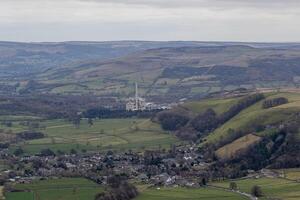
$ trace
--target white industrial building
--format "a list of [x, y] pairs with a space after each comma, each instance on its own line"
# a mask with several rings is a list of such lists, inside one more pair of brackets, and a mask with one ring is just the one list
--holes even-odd
[[126, 110], [129, 111], [142, 111], [149, 110], [166, 109], [170, 109], [170, 107], [168, 106], [161, 106], [151, 102], [145, 102], [147, 101], [143, 98], [139, 97], [138, 90], [138, 85], [136, 82], [135, 87], [135, 97], [133, 98], [129, 98], [126, 104]]
[[150, 102], [145, 102], [147, 101], [143, 98], [139, 97], [138, 90], [138, 85], [136, 82], [135, 87], [135, 97], [133, 98], [129, 98], [127, 103], [126, 104], [126, 110], [129, 111], [138, 111], [153, 110], [160, 109], [160, 108], [157, 104]]

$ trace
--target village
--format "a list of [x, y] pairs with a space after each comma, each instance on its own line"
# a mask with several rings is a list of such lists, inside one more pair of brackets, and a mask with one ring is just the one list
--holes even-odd
[[97, 183], [102, 185], [106, 185], [108, 176], [113, 174], [125, 176], [130, 180], [148, 184], [152, 184], [158, 186], [177, 186], [198, 187], [205, 184], [210, 175], [208, 171], [209, 164], [204, 161], [202, 156], [198, 153], [196, 148], [191, 146], [177, 147], [173, 146], [169, 151], [164, 150], [146, 151], [142, 154], [130, 151], [123, 153], [117, 153], [110, 151], [103, 153], [73, 154], [74, 155], [40, 155], [17, 157], [11, 155], [4, 151], [0, 153], [1, 160], [5, 160], [7, 165], [14, 166], [11, 170], [8, 170], [1, 173], [0, 178], [3, 182], [7, 181], [11, 183], [29, 183], [34, 180], [41, 179], [64, 177], [83, 177], [92, 180]]

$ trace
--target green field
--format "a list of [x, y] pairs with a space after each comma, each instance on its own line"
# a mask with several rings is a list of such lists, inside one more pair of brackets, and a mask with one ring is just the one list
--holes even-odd
[[205, 112], [206, 110], [210, 108], [215, 110], [215, 112], [219, 114], [227, 111], [230, 107], [232, 105], [238, 102], [239, 98], [231, 98], [227, 99], [209, 99], [201, 101], [195, 102], [191, 102], [184, 104], [184, 108], [185, 107], [192, 111], [192, 112], [199, 113]]
[[[264, 197], [258, 199], [262, 200], [266, 200], [272, 198], [276, 198], [284, 200], [299, 200], [300, 198], [300, 183], [297, 183], [297, 182], [284, 179], [276, 178], [261, 178], [257, 179], [250, 179], [236, 180], [237, 185], [240, 191], [251, 193], [251, 188], [255, 185], [256, 185], [260, 186], [264, 195]], [[228, 188], [231, 181], [226, 181], [222, 182], [218, 182], [214, 183], [214, 185]]]
[[16, 192], [8, 193], [6, 197], [7, 200], [37, 200], [35, 199], [44, 200], [93, 200], [95, 195], [103, 191], [101, 187], [93, 182], [82, 178], [64, 178], [60, 179], [55, 179], [39, 181], [35, 181], [29, 184], [17, 184], [14, 189], [29, 191], [27, 192]]
[[[69, 152], [72, 148], [79, 152], [85, 150], [106, 150], [110, 149], [115, 150], [131, 149], [160, 148], [158, 147], [167, 148], [172, 144], [179, 141], [173, 136], [161, 130], [160, 126], [147, 119], [139, 119], [131, 118], [129, 119], [108, 119], [94, 120], [93, 125], [92, 126], [88, 124], [87, 120], [82, 120], [79, 127], [76, 127], [71, 123], [64, 120], [49, 120], [40, 122], [40, 125], [45, 128], [37, 130], [46, 134], [45, 138], [28, 141], [17, 145], [22, 147], [25, 152], [31, 154], [40, 152], [42, 149], [49, 148], [55, 151], [61, 150], [59, 151]], [[17, 122], [12, 128], [13, 132], [16, 129], [20, 131], [26, 127], [17, 126]], [[11, 151], [17, 148], [17, 146], [12, 146]]]
[[284, 174], [284, 177], [291, 180], [299, 181], [300, 179], [300, 169], [298, 168], [293, 168], [289, 169], [285, 169], [275, 170], [278, 171], [280, 173]]
[[[39, 181], [35, 181], [29, 184], [17, 184], [14, 189], [25, 190], [29, 192], [13, 192], [6, 195], [6, 200], [37, 200], [35, 199], [44, 200], [93, 200], [95, 195], [103, 190], [100, 186], [92, 182], [85, 179], [79, 178], [64, 178], [60, 179], [56, 179]], [[243, 200], [247, 198], [234, 193], [222, 190], [210, 188], [205, 188], [191, 189], [178, 187], [176, 188], [151, 188], [143, 187], [142, 190], [139, 186], [140, 194], [135, 200], [183, 200], [187, 199], [192, 200], [208, 200], [212, 199], [217, 200]]]
[[143, 191], [141, 193], [135, 200], [188, 200], [241, 200], [247, 199], [237, 194], [216, 189], [206, 188], [195, 189], [181, 188], [177, 187], [179, 188], [159, 188], [161, 189], [154, 188], [150, 188]]

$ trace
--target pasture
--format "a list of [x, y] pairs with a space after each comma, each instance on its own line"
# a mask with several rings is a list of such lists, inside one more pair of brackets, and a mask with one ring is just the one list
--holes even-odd
[[216, 113], [220, 114], [227, 111], [230, 107], [232, 105], [238, 102], [239, 98], [231, 98], [227, 99], [207, 99], [207, 100], [191, 102], [184, 104], [184, 107], [196, 113], [202, 113], [206, 111], [208, 109], [214, 109]]
[[[54, 179], [34, 181], [35, 182], [24, 184], [16, 184], [14, 188], [24, 192], [15, 192], [7, 193], [6, 198], [8, 200], [55, 200], [93, 200], [95, 195], [103, 191], [102, 187], [88, 180], [81, 178], [63, 178], [59, 179]], [[195, 189], [179, 187], [167, 188], [156, 188], [140, 185], [139, 186], [140, 195], [134, 200], [183, 200], [187, 199], [192, 200], [208, 200], [212, 199], [217, 200], [245, 200], [246, 198], [237, 194], [230, 192], [218, 189], [212, 188], [193, 188]]]
[[278, 172], [283, 174], [285, 178], [292, 180], [299, 181], [300, 179], [300, 169], [298, 168], [291, 168], [289, 169], [283, 169], [277, 170], [275, 171], [279, 171]]
[[187, 200], [185, 199], [192, 200], [212, 200], [210, 199], [217, 200], [245, 200], [246, 198], [234, 193], [229, 192], [217, 189], [206, 188], [192, 189], [177, 187], [175, 188], [150, 188], [146, 189], [143, 191], [141, 193], [135, 200]]
[[25, 192], [12, 192], [7, 194], [6, 197], [7, 200], [66, 200], [93, 200], [95, 195], [103, 191], [101, 187], [95, 183], [86, 179], [80, 178], [64, 178], [60, 179], [55, 179], [34, 181], [34, 182], [27, 184], [19, 184], [15, 185], [15, 189], [22, 190]]
[[[52, 149], [55, 153], [59, 150], [68, 153], [72, 148], [78, 152], [85, 151], [117, 150], [126, 150], [130, 149], [135, 150], [159, 148], [168, 148], [172, 144], [178, 142], [176, 138], [166, 132], [162, 131], [159, 125], [154, 123], [147, 119], [142, 119], [128, 118], [126, 119], [98, 119], [93, 121], [93, 125], [88, 124], [88, 120], [82, 120], [79, 126], [77, 127], [73, 124], [64, 120], [48, 120], [40, 122], [40, 126], [44, 128], [36, 129], [46, 134], [46, 138], [32, 140], [17, 144], [28, 154], [32, 154], [37, 153], [46, 148]], [[11, 152], [18, 147], [14, 146], [11, 148]], [[19, 127], [20, 131], [23, 127]]]
[[251, 188], [255, 185], [256, 185], [260, 186], [264, 195], [264, 197], [258, 199], [263, 200], [265, 200], [273, 198], [273, 199], [292, 200], [296, 200], [300, 199], [300, 183], [293, 181], [285, 179], [277, 178], [260, 178], [258, 179], [244, 179], [233, 181], [214, 182], [213, 185], [229, 188], [229, 183], [234, 181], [237, 185], [240, 191], [251, 193]]

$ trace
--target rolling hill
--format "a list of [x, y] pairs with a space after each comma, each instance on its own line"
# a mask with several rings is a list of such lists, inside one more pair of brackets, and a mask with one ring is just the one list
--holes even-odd
[[125, 41], [121, 42], [76, 42], [54, 43], [0, 43], [0, 74], [1, 78], [0, 87], [0, 92], [5, 94], [50, 93], [70, 95], [93, 94], [99, 96], [114, 96], [124, 98], [133, 95], [133, 83], [138, 81], [140, 86], [140, 93], [153, 101], [174, 101], [186, 97], [196, 99], [203, 97], [211, 93], [230, 91], [238, 89], [276, 88], [280, 87], [289, 88], [295, 88], [299, 86], [300, 74], [299, 66], [300, 54], [299, 44], [278, 44], [191, 42], [158, 42]]
[[[168, 113], [169, 120], [159, 120], [163, 128], [169, 128], [175, 135], [183, 140], [187, 140], [198, 141], [199, 147], [208, 158], [220, 160], [218, 161], [232, 164], [233, 173], [243, 171], [244, 168], [251, 168], [256, 170], [268, 166], [275, 168], [298, 167], [300, 164], [299, 154], [300, 150], [299, 118], [300, 106], [300, 94], [293, 92], [271, 92], [273, 93], [256, 94], [258, 93], [222, 98], [209, 98], [204, 100], [186, 103], [172, 110], [163, 112], [158, 114], [158, 119]], [[177, 126], [172, 126], [174, 121]], [[277, 100], [285, 100], [283, 103]], [[226, 173], [231, 170], [225, 169]], [[226, 168], [226, 166], [221, 167]]]

